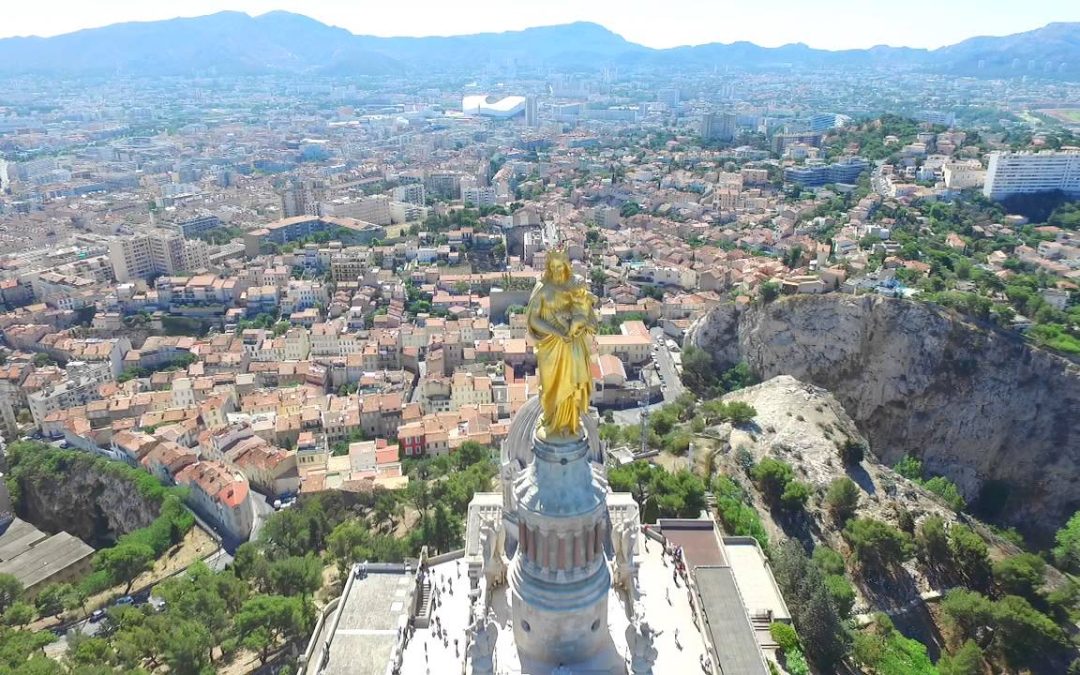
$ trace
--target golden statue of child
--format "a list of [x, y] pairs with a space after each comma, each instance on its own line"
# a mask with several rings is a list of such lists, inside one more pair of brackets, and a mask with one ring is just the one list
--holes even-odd
[[540, 385], [540, 397], [543, 414], [539, 435], [546, 440], [570, 440], [580, 437], [581, 418], [588, 410], [593, 384], [590, 363], [597, 323], [594, 306], [595, 298], [582, 281], [573, 276], [569, 260], [563, 251], [550, 251], [547, 257], [545, 273], [531, 295], [527, 311], [528, 331], [536, 346]]

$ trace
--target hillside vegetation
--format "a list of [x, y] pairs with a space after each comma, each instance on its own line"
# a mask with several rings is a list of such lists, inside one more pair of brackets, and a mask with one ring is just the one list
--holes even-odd
[[[951, 481], [927, 470], [915, 457], [904, 457], [894, 470], [882, 464], [838, 401], [826, 391], [784, 375], [724, 396], [725, 404], [739, 402], [755, 410], [751, 422], [707, 424], [693, 436], [698, 481], [704, 476], [716, 499], [716, 517], [728, 534], [755, 536], [769, 555], [778, 582], [791, 609], [798, 640], [787, 647], [789, 672], [798, 672], [803, 653], [822, 672], [853, 671], [886, 675], [1004, 672], [1059, 673], [1079, 667], [1074, 624], [1080, 617], [1080, 585], [1057, 568], [1080, 571], [1080, 514], [1061, 531], [1054, 550], [1032, 549], [1017, 532], [992, 528], [966, 512], [967, 504]], [[691, 406], [684, 416], [695, 420], [707, 402]]]

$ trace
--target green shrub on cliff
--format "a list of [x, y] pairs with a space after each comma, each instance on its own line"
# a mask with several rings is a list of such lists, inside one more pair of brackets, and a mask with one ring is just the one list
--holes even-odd
[[786, 487], [794, 478], [794, 471], [789, 463], [770, 457], [766, 457], [754, 467], [751, 476], [768, 501], [775, 504], [781, 499]]
[[949, 507], [958, 512], [964, 510], [966, 503], [958, 488], [952, 481], [940, 476], [936, 476], [926, 481], [923, 485], [926, 489], [944, 500]]
[[182, 540], [185, 534], [194, 526], [195, 520], [192, 514], [182, 503], [178, 495], [170, 494], [165, 496], [158, 516], [149, 526], [135, 530], [120, 537], [118, 544], [141, 545], [146, 546], [152, 550], [156, 556], [162, 555], [168, 548]]
[[872, 623], [864, 630], [856, 632], [854, 637], [853, 656], [855, 662], [872, 672], [882, 675], [937, 675], [938, 671], [928, 657], [926, 647], [918, 641], [906, 637], [896, 629], [892, 621], [884, 613], [876, 613]]
[[697, 517], [705, 506], [704, 492], [705, 488], [701, 480], [686, 469], [672, 473], [660, 466], [643, 461], [637, 461], [610, 469], [608, 476], [609, 483], [613, 492], [630, 492], [646, 516], [643, 522], [652, 522], [654, 517]]
[[981, 635], [993, 635], [993, 647], [1004, 656], [1007, 662], [1015, 668], [1040, 662], [1047, 654], [1068, 647], [1068, 634], [1049, 617], [1036, 609], [1025, 599], [1018, 596], [1009, 595], [995, 601], [977, 592], [964, 589], [953, 589], [946, 593], [940, 604], [945, 623], [954, 640], [978, 639]]
[[58, 449], [44, 443], [32, 441], [18, 441], [8, 444], [6, 454], [10, 468], [6, 480], [14, 502], [18, 504], [21, 494], [21, 485], [30, 482], [38, 484], [44, 481], [62, 481], [67, 475], [82, 475], [93, 472], [112, 477], [131, 484], [142, 498], [161, 504], [170, 490], [149, 473], [129, 465], [80, 451]]
[[818, 667], [821, 672], [835, 672], [837, 666], [848, 651], [848, 635], [842, 620], [831, 598], [824, 575], [806, 554], [801, 544], [794, 540], [787, 540], [776, 549], [771, 557], [776, 581], [791, 612], [793, 623], [807, 651], [807, 655]]
[[921, 480], [922, 476], [922, 462], [918, 458], [908, 455], [904, 455], [893, 467], [896, 472], [904, 477], [917, 482]]
[[751, 371], [747, 363], [741, 362], [722, 372], [711, 354], [705, 350], [693, 345], [687, 345], [683, 351], [682, 362], [683, 366], [681, 378], [685, 386], [702, 398], [713, 398], [758, 383], [757, 379]]
[[859, 518], [849, 522], [842, 533], [852, 548], [856, 559], [865, 568], [879, 572], [888, 571], [897, 566], [910, 557], [914, 551], [910, 536], [885, 522], [871, 518]]
[[[153, 476], [143, 470], [80, 451], [62, 450], [43, 443], [28, 441], [19, 441], [8, 445], [9, 470], [6, 480], [16, 505], [22, 503], [23, 489], [33, 486], [35, 490], [62, 484], [73, 476], [84, 476], [95, 473], [115, 480], [134, 489], [137, 494], [157, 509], [157, 515], [149, 525], [119, 535], [115, 546], [100, 550], [95, 557], [95, 571], [79, 581], [79, 591], [85, 595], [100, 592], [113, 584], [130, 581], [153, 559], [165, 554], [169, 548], [180, 542], [195, 523], [194, 516], [182, 503], [183, 490], [165, 487]], [[127, 569], [114, 562], [138, 558], [139, 564], [132, 562]], [[139, 556], [125, 555], [133, 551], [139, 552]]]
[[1067, 332], [1063, 325], [1050, 323], [1032, 326], [1028, 333], [1029, 337], [1039, 345], [1070, 354], [1080, 354], [1080, 339]]
[[756, 539], [763, 550], [769, 551], [769, 542], [767, 533], [761, 520], [760, 516], [741, 487], [728, 476], [720, 475], [715, 480], [712, 487], [716, 503], [718, 518], [728, 533], [739, 536], [750, 536]]
[[1053, 553], [1058, 565], [1067, 570], [1076, 573], [1080, 573], [1080, 511], [1078, 511], [1070, 519], [1065, 526], [1058, 531], [1055, 538], [1056, 545], [1053, 549]]

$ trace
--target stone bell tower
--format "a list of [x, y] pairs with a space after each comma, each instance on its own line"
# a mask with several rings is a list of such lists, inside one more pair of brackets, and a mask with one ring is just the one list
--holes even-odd
[[611, 579], [605, 556], [605, 544], [608, 538], [607, 486], [594, 472], [588, 457], [590, 444], [584, 434], [575, 439], [545, 440], [534, 435], [532, 441], [534, 458], [518, 477], [513, 486], [517, 508], [518, 548], [510, 568], [509, 585], [515, 641], [522, 656], [553, 664], [582, 662], [596, 654], [608, 639], [608, 601]]

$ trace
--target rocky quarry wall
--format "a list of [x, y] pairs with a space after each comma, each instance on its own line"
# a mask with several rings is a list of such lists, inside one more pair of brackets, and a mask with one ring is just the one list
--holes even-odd
[[70, 472], [56, 480], [42, 478], [20, 481], [19, 516], [43, 530], [52, 533], [64, 530], [98, 548], [112, 544], [119, 536], [151, 524], [160, 512], [160, 504], [145, 497], [128, 481], [111, 474], [98, 471], [91, 467], [84, 470]]
[[831, 294], [823, 296], [794, 296], [740, 310], [730, 303], [716, 307], [692, 325], [685, 342], [709, 351], [721, 368], [744, 360], [762, 380], [785, 374], [830, 390], [852, 417], [880, 460], [890, 465], [907, 453], [921, 458], [927, 471], [954, 480], [970, 502], [977, 501], [988, 483], [1007, 498], [996, 519], [1035, 535], [1048, 536], [1080, 507], [1080, 366], [1025, 343], [1019, 336], [983, 326], [925, 303], [880, 297]]

